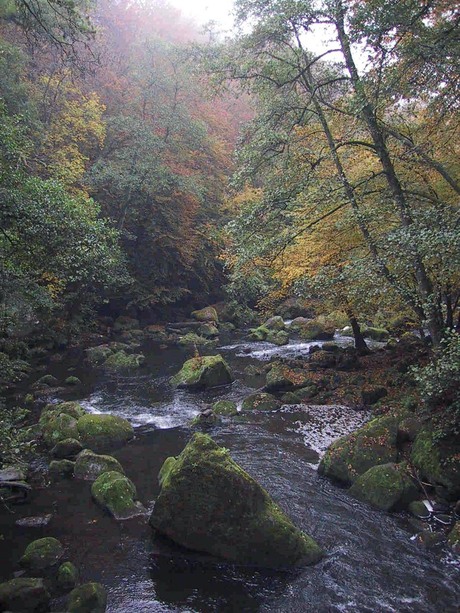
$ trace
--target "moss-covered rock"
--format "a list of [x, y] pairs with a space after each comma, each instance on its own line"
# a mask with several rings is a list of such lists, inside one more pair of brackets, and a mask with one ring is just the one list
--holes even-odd
[[349, 490], [350, 494], [361, 501], [366, 502], [381, 510], [388, 511], [404, 510], [412, 502], [419, 496], [419, 491], [410, 476], [406, 464], [398, 464], [391, 463], [374, 466], [358, 477]]
[[67, 438], [57, 443], [51, 450], [51, 454], [54, 458], [59, 459], [64, 459], [73, 458], [81, 452], [83, 448], [79, 440], [72, 438]]
[[130, 330], [137, 329], [139, 328], [139, 322], [137, 319], [127, 316], [119, 316], [116, 320], [114, 324], [114, 331], [119, 332]]
[[294, 392], [286, 392], [286, 393], [282, 395], [281, 400], [282, 404], [291, 405], [300, 404], [301, 400], [298, 395]]
[[214, 403], [212, 407], [213, 412], [217, 415], [226, 416], [233, 416], [238, 414], [237, 406], [235, 402], [230, 401], [226, 400], [221, 400]]
[[299, 335], [306, 340], [332, 340], [334, 336], [335, 332], [335, 326], [332, 324], [326, 321], [323, 322], [317, 319], [312, 320], [308, 320], [305, 324], [298, 328]]
[[91, 490], [92, 497], [98, 504], [112, 515], [115, 519], [127, 519], [138, 515], [144, 511], [142, 505], [136, 501], [137, 495], [135, 485], [127, 477], [116, 471], [106, 472], [99, 476], [93, 484]]
[[96, 347], [91, 347], [86, 350], [86, 359], [89, 364], [93, 366], [98, 366], [103, 364], [112, 353], [112, 349], [108, 345], [104, 344]]
[[307, 386], [311, 383], [311, 374], [307, 371], [303, 369], [292, 368], [280, 362], [274, 362], [267, 374], [266, 379], [266, 384], [265, 388], [267, 392], [282, 391], [289, 391]]
[[81, 381], [78, 377], [74, 376], [70, 376], [65, 379], [65, 384], [71, 386], [76, 386], [81, 385]]
[[249, 339], [251, 340], [260, 342], [261, 341], [265, 341], [270, 332], [268, 329], [263, 326], [260, 326], [256, 328], [251, 328], [249, 331]]
[[278, 346], [282, 346], [289, 343], [289, 334], [283, 330], [279, 331], [275, 330], [270, 330], [266, 338], [266, 341], [274, 344]]
[[423, 426], [422, 420], [414, 416], [409, 416], [401, 421], [398, 426], [398, 441], [403, 442], [409, 441], [413, 442]]
[[321, 350], [314, 352], [309, 359], [310, 365], [312, 369], [316, 369], [321, 368], [321, 369], [332, 368], [336, 367], [337, 363], [337, 357], [336, 353], [327, 351], [321, 349]]
[[42, 411], [39, 421], [39, 427], [44, 428], [50, 420], [61, 414], [65, 414], [77, 420], [87, 413], [78, 402], [69, 401], [56, 404], [47, 404]]
[[215, 338], [219, 335], [219, 331], [217, 327], [213, 324], [209, 323], [203, 323], [198, 329], [198, 334], [203, 337], [206, 338]]
[[283, 318], [280, 316], [274, 316], [270, 318], [262, 325], [269, 330], [280, 331], [284, 331], [286, 326], [285, 325]]
[[361, 390], [361, 394], [362, 400], [365, 405], [370, 405], [374, 404], [384, 397], [387, 396], [388, 392], [386, 388], [382, 386], [378, 385], [364, 385]]
[[411, 461], [418, 471], [420, 476], [434, 485], [439, 487], [441, 491], [448, 500], [457, 501], [460, 497], [460, 458], [458, 442], [455, 439], [435, 441], [429, 424], [419, 432], [414, 441], [411, 453]]
[[422, 501], [418, 500], [414, 500], [414, 501], [410, 503], [408, 509], [411, 514], [415, 517], [419, 519], [428, 520], [430, 517], [430, 513], [425, 505]]
[[58, 379], [52, 375], [51, 374], [47, 374], [38, 379], [32, 386], [34, 389], [38, 389], [45, 386], [54, 387], [58, 385], [59, 383]]
[[457, 521], [448, 536], [448, 542], [449, 546], [453, 549], [455, 553], [460, 553], [460, 521]]
[[107, 593], [104, 587], [98, 583], [87, 583], [76, 588], [70, 593], [67, 607], [68, 613], [105, 613], [107, 604]]
[[300, 389], [296, 390], [295, 394], [299, 398], [301, 402], [309, 401], [318, 394], [318, 386], [313, 383], [309, 385]]
[[142, 354], [129, 354], [122, 350], [109, 355], [103, 364], [104, 368], [115, 371], [121, 371], [134, 369], [138, 368], [144, 364], [145, 360], [145, 356]]
[[29, 544], [20, 560], [21, 567], [33, 572], [49, 568], [57, 564], [64, 554], [64, 549], [61, 543], [56, 539], [52, 537], [47, 537], [36, 540]]
[[59, 567], [57, 575], [57, 583], [59, 588], [65, 591], [74, 589], [78, 581], [78, 573], [77, 569], [73, 563], [69, 561], [65, 562]]
[[75, 463], [70, 460], [66, 459], [60, 460], [54, 460], [50, 462], [49, 468], [49, 472], [51, 477], [54, 481], [58, 481], [62, 479], [71, 479], [74, 474]]
[[299, 331], [301, 329], [309, 323], [310, 319], [302, 316], [300, 316], [293, 319], [289, 325], [289, 330], [295, 332], [295, 331]]
[[50, 595], [43, 582], [43, 579], [33, 578], [25, 578], [21, 577], [0, 584], [0, 610], [21, 613], [41, 613], [49, 610], [50, 599]]
[[179, 373], [171, 379], [171, 384], [175, 387], [191, 389], [204, 389], [224, 385], [233, 382], [234, 378], [228, 366], [220, 354], [219, 355], [209, 356], [196, 357], [186, 361]]
[[389, 334], [388, 330], [382, 328], [370, 327], [366, 327], [362, 332], [364, 338], [370, 339], [376, 341], [384, 342], [389, 339], [390, 334]]
[[192, 427], [201, 427], [208, 428], [215, 425], [219, 423], [220, 420], [218, 415], [214, 413], [213, 409], [207, 409], [207, 410], [200, 412], [196, 417], [191, 420], [190, 425]]
[[251, 411], [255, 410], [260, 411], [271, 411], [279, 409], [281, 407], [281, 403], [276, 397], [271, 394], [262, 392], [253, 394], [244, 399], [242, 406], [242, 411]]
[[134, 435], [134, 431], [132, 425], [125, 419], [118, 416], [103, 414], [87, 414], [78, 420], [77, 425], [79, 435], [83, 445], [97, 452], [124, 445], [132, 439]]
[[340, 438], [329, 447], [321, 461], [318, 470], [320, 474], [346, 484], [351, 484], [361, 475], [374, 466], [397, 462], [397, 435], [398, 419], [393, 416], [384, 416], [372, 420], [352, 434]]
[[208, 346], [208, 347], [213, 345], [213, 341], [208, 338], [205, 338], [193, 332], [188, 333], [179, 337], [178, 342], [179, 345], [186, 346], [192, 345], [193, 346]]
[[104, 472], [115, 471], [124, 474], [123, 466], [113, 457], [108, 455], [99, 455], [87, 449], [79, 454], [76, 460], [74, 471], [75, 478], [80, 479], [94, 481]]
[[178, 458], [168, 458], [160, 472], [161, 491], [150, 519], [151, 526], [183, 546], [194, 550], [206, 552], [236, 563], [249, 564], [272, 568], [296, 566], [315, 563], [322, 557], [322, 551], [312, 539], [299, 531], [270, 498], [266, 491], [239, 466], [232, 459], [226, 449], [220, 447], [208, 436], [196, 433]]
[[203, 322], [211, 322], [218, 323], [219, 320], [217, 312], [215, 308], [211, 306], [208, 306], [202, 309], [193, 311], [191, 314], [192, 318], [198, 321]]
[[46, 425], [42, 426], [42, 436], [47, 446], [53, 448], [58, 443], [66, 439], [78, 439], [79, 435], [77, 427], [77, 419], [65, 413], [56, 413], [46, 421]]

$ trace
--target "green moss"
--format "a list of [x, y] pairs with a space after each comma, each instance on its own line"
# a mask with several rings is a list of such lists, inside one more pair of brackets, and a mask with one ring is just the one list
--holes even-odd
[[198, 331], [201, 336], [207, 338], [214, 338], [218, 336], [219, 335], [219, 331], [217, 327], [213, 324], [208, 323], [204, 323], [199, 327]]
[[121, 350], [110, 355], [103, 364], [104, 368], [111, 370], [120, 371], [139, 368], [145, 361], [145, 356], [142, 354], [127, 354], [125, 351]]
[[460, 521], [457, 521], [448, 536], [448, 543], [451, 548], [457, 553], [460, 553]]
[[79, 437], [77, 426], [77, 420], [73, 417], [65, 413], [58, 413], [56, 412], [47, 419], [45, 425], [42, 426], [42, 433], [44, 441], [48, 447], [54, 447], [59, 442], [69, 438], [78, 439]]
[[72, 386], [76, 386], [81, 384], [81, 380], [78, 377], [74, 376], [70, 376], [65, 379], [65, 384], [68, 385]]
[[298, 327], [299, 336], [306, 340], [332, 340], [335, 333], [335, 326], [331, 323], [327, 321], [321, 321], [318, 319], [310, 320]]
[[107, 594], [103, 586], [98, 583], [87, 583], [76, 588], [70, 593], [67, 607], [68, 613], [105, 613], [107, 604]]
[[322, 555], [321, 550], [311, 538], [299, 531], [270, 498], [266, 491], [239, 466], [233, 461], [227, 450], [216, 445], [208, 435], [195, 434], [178, 458], [168, 458], [160, 473], [161, 491], [150, 519], [151, 526], [187, 548], [207, 552], [235, 562], [277, 568], [318, 562]]
[[396, 464], [390, 463], [372, 467], [356, 479], [349, 491], [351, 495], [360, 500], [366, 502], [379, 509], [386, 511], [403, 510], [419, 496], [419, 492], [409, 475], [406, 464]]
[[111, 354], [112, 352], [111, 348], [107, 345], [100, 345], [102, 346], [93, 347], [86, 350], [86, 360], [93, 366], [102, 365]]
[[280, 316], [274, 316], [267, 320], [263, 325], [263, 326], [269, 330], [278, 331], [284, 331], [285, 329], [285, 324], [283, 318]]
[[5, 611], [27, 612], [32, 611], [49, 611], [50, 595], [45, 587], [42, 579], [20, 577], [0, 584], [0, 610]]
[[266, 384], [265, 388], [267, 392], [276, 391], [288, 391], [304, 387], [311, 383], [311, 374], [307, 371], [303, 369], [290, 367], [280, 362], [274, 362], [266, 376]]
[[255, 393], [245, 398], [242, 404], [242, 411], [250, 411], [254, 410], [263, 411], [271, 411], [279, 409], [281, 406], [281, 402], [274, 396], [270, 394], [266, 393]]
[[34, 383], [33, 387], [35, 388], [39, 388], [43, 386], [48, 386], [53, 387], [58, 385], [58, 379], [50, 374], [48, 374], [43, 376]]
[[35, 571], [45, 569], [50, 567], [57, 563], [62, 558], [64, 551], [62, 544], [56, 539], [52, 537], [46, 537], [34, 541], [28, 545], [23, 556], [20, 558], [20, 565], [27, 569]]
[[382, 342], [388, 340], [390, 335], [387, 329], [372, 327], [366, 327], [362, 332], [364, 337], [373, 340]]
[[51, 462], [49, 467], [50, 475], [55, 481], [62, 479], [69, 479], [73, 477], [74, 471], [75, 463], [67, 459], [60, 460], [54, 460]]
[[95, 481], [103, 472], [115, 471], [124, 474], [123, 466], [113, 457], [108, 455], [99, 455], [87, 449], [79, 454], [76, 460], [74, 472], [75, 478]]
[[249, 334], [249, 339], [255, 341], [265, 341], [270, 332], [265, 326], [258, 326], [260, 327], [250, 329]]
[[180, 372], [171, 379], [171, 383], [174, 387], [194, 389], [200, 389], [214, 387], [230, 383], [234, 380], [233, 376], [228, 366], [220, 354], [219, 355], [209, 356], [196, 357], [186, 361], [183, 366]]
[[63, 590], [69, 590], [74, 589], [78, 581], [78, 572], [76, 568], [72, 562], [68, 561], [60, 566], [58, 570], [57, 579], [58, 586]]
[[191, 345], [202, 346], [211, 346], [213, 343], [213, 341], [198, 335], [194, 332], [190, 332], [180, 337], [178, 341], [179, 344], [185, 346]]
[[72, 438], [68, 438], [63, 440], [59, 442], [52, 448], [51, 453], [52, 456], [58, 459], [66, 459], [71, 458], [79, 454], [82, 450], [82, 446], [80, 442], [76, 439]]
[[282, 331], [270, 330], [266, 338], [266, 341], [272, 343], [276, 345], [281, 346], [288, 344], [289, 340], [289, 335], [286, 331]]
[[78, 402], [63, 402], [56, 404], [49, 404], [42, 410], [39, 422], [40, 427], [45, 427], [49, 421], [58, 415], [65, 414], [70, 416], [77, 420], [87, 413]]
[[124, 519], [132, 517], [139, 514], [141, 510], [140, 505], [135, 502], [137, 495], [136, 489], [133, 483], [125, 476], [115, 471], [110, 471], [100, 475], [93, 484], [91, 489], [91, 493], [95, 501], [117, 519]]
[[218, 322], [219, 320], [217, 312], [214, 307], [209, 306], [202, 309], [193, 311], [191, 315], [195, 320], [203, 322]]
[[238, 414], [237, 406], [235, 402], [225, 400], [221, 400], [216, 402], [212, 405], [213, 412], [218, 415], [227, 416], [233, 416]]
[[87, 414], [78, 420], [77, 426], [80, 438], [84, 446], [96, 451], [103, 451], [112, 447], [120, 446], [126, 443], [134, 437], [134, 429], [128, 421], [118, 416], [103, 414]]

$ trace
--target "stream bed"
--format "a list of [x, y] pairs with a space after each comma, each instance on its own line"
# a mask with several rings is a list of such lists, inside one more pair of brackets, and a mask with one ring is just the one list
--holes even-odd
[[[78, 566], [82, 581], [99, 581], [107, 588], [109, 613], [204, 612], [374, 612], [455, 613], [460, 607], [460, 566], [457, 558], [443, 549], [428, 551], [416, 541], [409, 516], [380, 513], [351, 498], [345, 491], [318, 477], [315, 469], [323, 452], [333, 440], [361, 426], [370, 416], [368, 412], [340, 406], [289, 405], [274, 413], [259, 413], [228, 419], [208, 431], [217, 443], [228, 448], [233, 458], [257, 480], [300, 528], [311, 534], [327, 553], [319, 564], [290, 574], [214, 563], [205, 556], [194, 555], [168, 543], [153, 543], [147, 521], [148, 515], [117, 523], [92, 502], [88, 481], [62, 481], [34, 491], [31, 502], [2, 513], [0, 549], [0, 574], [5, 581], [18, 569], [18, 561], [29, 541], [44, 536], [56, 536], [66, 547], [67, 557]], [[158, 492], [157, 474], [166, 457], [179, 454], [192, 434], [188, 423], [206, 403], [226, 398], [238, 402], [263, 384], [263, 376], [245, 374], [247, 365], [260, 365], [278, 355], [293, 358], [307, 354], [310, 344], [293, 342], [284, 347], [248, 342], [235, 338], [217, 348], [233, 369], [236, 379], [233, 385], [196, 394], [172, 389], [168, 382], [191, 353], [181, 348], [161, 348], [153, 343], [142, 348], [148, 361], [138, 374], [121, 376], [87, 370], [77, 362], [74, 371], [86, 384], [80, 400], [88, 411], [113, 413], [131, 420], [137, 433], [134, 442], [113, 453], [137, 487], [139, 498], [150, 512]], [[47, 526], [31, 528], [17, 527], [16, 520], [28, 516], [40, 516], [53, 515]], [[49, 370], [58, 377], [70, 366], [66, 363], [55, 363]], [[65, 599], [53, 602], [53, 611], [64, 611]]]

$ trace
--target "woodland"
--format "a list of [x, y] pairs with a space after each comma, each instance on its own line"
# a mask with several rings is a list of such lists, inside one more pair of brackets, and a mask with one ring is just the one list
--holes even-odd
[[[222, 320], [260, 341], [270, 340], [269, 329], [260, 324], [286, 311], [286, 304], [302, 305], [302, 314], [334, 330], [349, 329], [357, 355], [381, 385], [386, 359], [370, 356], [369, 337], [405, 349], [391, 402], [415, 412], [440, 445], [449, 444], [449, 458], [459, 484], [458, 437], [460, 433], [460, 4], [451, 0], [234, 0], [234, 30], [221, 33], [213, 23], [202, 29], [164, 0], [0, 0], [0, 391], [1, 425], [0, 466], [8, 466], [34, 447], [17, 434], [17, 424], [31, 426], [40, 404], [30, 388], [38, 361], [85, 350], [99, 334], [110, 339], [119, 321], [133, 321], [157, 334], [172, 322], [182, 322], [194, 310], [214, 305]], [[194, 335], [189, 344], [198, 360], [200, 337]], [[288, 344], [287, 336], [273, 341]]]

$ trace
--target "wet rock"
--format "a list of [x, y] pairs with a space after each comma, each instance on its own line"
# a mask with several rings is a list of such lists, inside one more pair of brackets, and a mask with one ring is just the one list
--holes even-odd
[[50, 453], [54, 458], [59, 459], [64, 459], [73, 458], [81, 452], [83, 448], [79, 440], [73, 438], [69, 438], [63, 440], [59, 442], [52, 448]]
[[103, 364], [103, 367], [109, 370], [117, 371], [121, 371], [139, 368], [139, 367], [143, 365], [145, 361], [145, 356], [142, 354], [129, 354], [122, 350], [109, 355]]
[[19, 481], [24, 481], [26, 478], [26, 472], [23, 468], [14, 466], [10, 466], [0, 470], [0, 482]]
[[307, 386], [311, 383], [311, 374], [307, 371], [303, 369], [298, 369], [290, 367], [280, 362], [274, 362], [267, 374], [265, 389], [267, 392], [282, 391], [289, 391]]
[[86, 351], [86, 358], [87, 362], [93, 366], [98, 366], [103, 364], [112, 353], [111, 349], [108, 345], [104, 344], [96, 347], [88, 348]]
[[106, 472], [99, 476], [93, 484], [91, 490], [93, 500], [112, 515], [116, 519], [127, 519], [143, 513], [144, 509], [140, 503], [136, 501], [137, 495], [136, 489], [133, 483], [125, 476], [115, 471]]
[[289, 326], [289, 330], [292, 331], [298, 331], [309, 323], [310, 319], [300, 316], [292, 320]]
[[98, 583], [87, 583], [76, 588], [70, 593], [67, 607], [68, 613], [105, 613], [107, 604], [107, 593], [104, 587]]
[[87, 413], [77, 402], [62, 402], [64, 403], [52, 404], [47, 404], [42, 411], [39, 421], [39, 426], [43, 429], [48, 427], [50, 421], [63, 414], [67, 415], [77, 420]]
[[458, 453], [458, 443], [454, 436], [452, 440], [447, 439], [439, 441], [435, 441], [433, 437], [433, 429], [431, 425], [426, 425], [417, 435], [412, 446], [411, 457], [411, 461], [418, 471], [420, 476], [437, 487], [437, 492], [444, 498], [450, 501], [456, 501], [460, 496], [460, 457]]
[[237, 406], [235, 402], [225, 400], [221, 400], [216, 402], [212, 405], [212, 409], [216, 415], [227, 416], [233, 416], [238, 414]]
[[17, 578], [0, 584], [0, 610], [23, 613], [41, 613], [49, 610], [50, 599], [50, 595], [45, 587], [42, 579], [32, 578]]
[[376, 341], [384, 342], [388, 339], [390, 335], [388, 330], [382, 328], [370, 327], [366, 327], [362, 332], [364, 338], [370, 339]]
[[296, 390], [295, 394], [300, 400], [300, 402], [304, 402], [310, 400], [317, 395], [318, 391], [318, 386], [315, 384], [311, 384], [307, 386], [300, 389]]
[[77, 419], [65, 413], [56, 413], [46, 421], [46, 425], [42, 426], [42, 436], [47, 446], [53, 448], [58, 443], [66, 439], [78, 439]]
[[433, 532], [427, 529], [428, 530], [424, 530], [418, 535], [417, 540], [428, 549], [432, 549], [437, 547], [442, 543], [444, 539], [444, 535], [439, 532]]
[[200, 426], [208, 427], [216, 425], [219, 421], [219, 417], [214, 412], [211, 407], [202, 411], [191, 421], [190, 425], [191, 427]]
[[279, 316], [275, 316], [270, 318], [262, 325], [269, 330], [280, 331], [284, 331], [286, 326], [285, 325], [283, 318]]
[[215, 325], [207, 323], [203, 323], [198, 329], [198, 334], [205, 338], [215, 338], [219, 335], [219, 331], [217, 327]]
[[63, 479], [71, 479], [74, 475], [74, 471], [75, 463], [67, 459], [60, 460], [54, 460], [50, 463], [49, 470], [51, 478], [56, 481]]
[[332, 340], [335, 333], [335, 326], [331, 323], [317, 319], [308, 320], [305, 324], [298, 328], [299, 334], [303, 339], [312, 341], [317, 340]]
[[16, 520], [15, 524], [20, 527], [35, 528], [40, 528], [48, 525], [52, 518], [52, 514], [45, 514], [47, 515], [39, 516], [27, 517]]
[[118, 416], [106, 414], [87, 414], [78, 420], [77, 426], [80, 439], [85, 447], [89, 448], [97, 452], [124, 445], [134, 437], [134, 431], [132, 425], [125, 419]]
[[286, 392], [281, 398], [281, 400], [282, 404], [291, 405], [300, 404], [301, 400], [299, 396], [294, 392]]
[[265, 341], [270, 332], [268, 329], [263, 326], [260, 326], [256, 328], [251, 328], [249, 331], [249, 339], [251, 340], [260, 342], [261, 341]]
[[454, 552], [460, 554], [460, 522], [457, 521], [448, 536], [448, 545], [452, 548]]
[[104, 472], [115, 471], [124, 474], [124, 470], [120, 463], [114, 457], [107, 455], [99, 455], [87, 449], [80, 453], [77, 457], [74, 470], [74, 474], [75, 478], [80, 479], [94, 481]]
[[279, 409], [281, 406], [281, 402], [274, 396], [268, 393], [262, 393], [254, 393], [243, 400], [242, 407], [242, 411], [251, 411], [255, 410], [260, 411], [271, 411]]
[[59, 562], [64, 553], [64, 549], [60, 541], [52, 537], [47, 537], [36, 540], [29, 544], [20, 560], [20, 565], [27, 570], [34, 572], [50, 568]]
[[374, 466], [396, 462], [398, 454], [397, 449], [397, 435], [398, 419], [393, 416], [384, 416], [372, 420], [363, 427], [351, 434], [340, 438], [329, 447], [321, 461], [318, 470], [320, 474], [346, 484], [351, 484], [361, 475]]
[[297, 566], [316, 563], [322, 556], [322, 551], [312, 539], [298, 530], [271, 499], [263, 488], [232, 460], [227, 450], [218, 446], [210, 437], [196, 433], [179, 456], [165, 461], [159, 475], [161, 490], [150, 519], [151, 527], [189, 549], [206, 552], [240, 564], [249, 564], [273, 568]]
[[171, 384], [175, 387], [193, 389], [197, 390], [215, 387], [231, 383], [234, 379], [230, 369], [221, 355], [208, 356], [196, 357], [186, 361], [183, 366], [180, 372], [171, 379]]
[[382, 386], [376, 385], [367, 385], [362, 388], [361, 393], [362, 400], [365, 405], [370, 405], [375, 404], [379, 400], [387, 395], [388, 393], [386, 388]]
[[418, 500], [416, 500], [410, 503], [408, 508], [411, 514], [418, 519], [427, 520], [429, 519], [431, 514], [424, 503]]
[[419, 496], [419, 492], [413, 481], [408, 473], [407, 465], [390, 463], [372, 467], [367, 471], [356, 479], [349, 491], [352, 496], [377, 508], [384, 511], [390, 511], [403, 510]]
[[191, 314], [191, 317], [196, 320], [202, 322], [211, 322], [218, 323], [219, 320], [217, 312], [215, 308], [211, 306], [209, 306], [202, 309], [193, 311]]
[[270, 330], [266, 337], [266, 341], [274, 344], [280, 346], [287, 345], [289, 342], [289, 335], [286, 331], [280, 330], [282, 331]]
[[304, 318], [310, 316], [311, 312], [311, 308], [309, 304], [304, 300], [299, 298], [289, 298], [280, 305], [277, 310], [284, 319]]
[[59, 568], [57, 575], [57, 583], [59, 588], [65, 591], [74, 589], [78, 582], [78, 573], [77, 569], [71, 561], [64, 562]]

